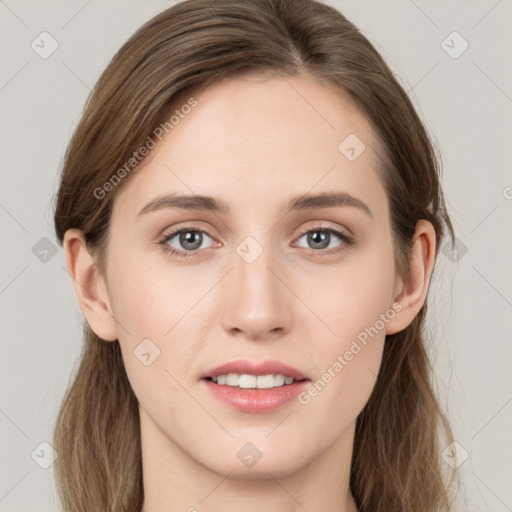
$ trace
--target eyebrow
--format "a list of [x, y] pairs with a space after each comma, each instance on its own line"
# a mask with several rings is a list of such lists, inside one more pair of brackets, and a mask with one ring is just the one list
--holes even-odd
[[[137, 215], [138, 218], [149, 213], [165, 209], [178, 209], [196, 211], [206, 211], [216, 213], [220, 213], [228, 215], [230, 211], [229, 205], [222, 199], [209, 196], [174, 194], [164, 194], [151, 201], [143, 207]], [[361, 200], [345, 192], [322, 192], [324, 193], [309, 194], [294, 196], [289, 200], [285, 210], [286, 213], [293, 211], [301, 210], [340, 207], [346, 206], [359, 208], [373, 219], [373, 214], [367, 205]]]

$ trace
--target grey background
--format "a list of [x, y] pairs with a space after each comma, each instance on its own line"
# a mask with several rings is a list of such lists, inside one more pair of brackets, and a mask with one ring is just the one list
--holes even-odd
[[[511, 467], [512, 445], [509, 432], [512, 416], [511, 356], [512, 306], [511, 240], [512, 178], [511, 168], [512, 74], [510, 60], [512, 16], [512, 0], [447, 1], [406, 0], [394, 1], [329, 1], [361, 29], [397, 74], [439, 146], [443, 164], [443, 180], [459, 243], [458, 254], [441, 253], [431, 293], [429, 332], [434, 340], [430, 349], [437, 375], [437, 388], [443, 406], [448, 410], [459, 445], [456, 460], [466, 451], [469, 457], [459, 467], [466, 491], [458, 510], [505, 512], [512, 509]], [[4, 512], [57, 511], [58, 507], [52, 469], [40, 466], [50, 462], [51, 449], [42, 442], [50, 442], [56, 413], [80, 350], [82, 314], [77, 304], [62, 249], [57, 248], [53, 231], [52, 204], [64, 151], [92, 86], [114, 53], [137, 27], [173, 2], [151, 1], [30, 1], [0, 0], [0, 45], [1, 165], [0, 220], [2, 235], [0, 279], [1, 334], [0, 399], [0, 510]], [[43, 30], [49, 32], [60, 46], [45, 60], [30, 47]], [[462, 48], [462, 41], [449, 36], [456, 30], [470, 46], [457, 59], [452, 56]]]

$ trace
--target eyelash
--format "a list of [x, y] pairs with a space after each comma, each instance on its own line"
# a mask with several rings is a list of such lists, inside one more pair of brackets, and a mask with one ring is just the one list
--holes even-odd
[[[211, 237], [206, 231], [196, 226], [191, 225], [173, 231], [172, 233], [165, 234], [160, 238], [158, 243], [162, 246], [162, 250], [175, 256], [183, 258], [191, 257], [195, 257], [203, 250], [199, 249], [193, 251], [181, 251], [168, 245], [167, 242], [182, 232], [198, 232], [203, 233]], [[299, 239], [306, 234], [313, 232], [326, 232], [334, 235], [341, 239], [346, 247], [350, 247], [354, 242], [353, 238], [342, 231], [335, 228], [319, 226], [307, 229], [301, 232], [298, 237]], [[318, 253], [326, 255], [335, 254], [340, 252], [346, 248], [342, 245], [334, 249], [314, 250], [309, 250], [316, 254]]]

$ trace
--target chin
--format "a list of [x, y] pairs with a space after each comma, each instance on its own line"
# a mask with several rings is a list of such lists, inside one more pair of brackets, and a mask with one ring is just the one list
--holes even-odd
[[226, 452], [224, 452], [221, 459], [218, 458], [213, 461], [203, 461], [204, 466], [210, 470], [224, 477], [229, 474], [230, 478], [241, 480], [248, 480], [278, 478], [282, 478], [290, 475], [301, 469], [307, 462], [304, 458], [304, 451], [296, 453], [289, 451], [285, 453], [274, 448], [267, 447], [259, 451], [248, 442], [247, 444], [242, 444], [242, 448], [237, 451], [233, 457], [226, 458]]

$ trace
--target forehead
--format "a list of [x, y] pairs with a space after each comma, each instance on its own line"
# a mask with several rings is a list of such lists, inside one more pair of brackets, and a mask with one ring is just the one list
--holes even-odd
[[345, 95], [335, 88], [308, 75], [297, 77], [252, 74], [236, 78], [224, 79], [193, 95], [198, 104], [192, 109], [180, 109], [190, 96], [183, 95], [174, 104], [171, 114], [177, 110], [181, 113], [179, 122], [161, 141], [121, 190], [115, 200], [114, 209], [125, 208], [139, 211], [152, 198], [166, 192], [172, 192], [223, 197], [227, 203], [260, 211], [263, 205], [282, 205], [292, 195], [331, 190], [344, 190], [372, 203], [382, 202], [384, 192], [376, 171], [380, 163], [378, 155], [379, 147], [372, 127]]

